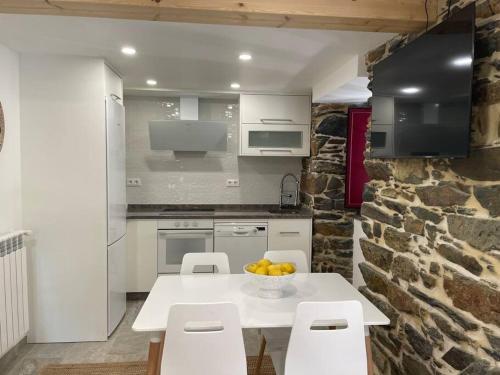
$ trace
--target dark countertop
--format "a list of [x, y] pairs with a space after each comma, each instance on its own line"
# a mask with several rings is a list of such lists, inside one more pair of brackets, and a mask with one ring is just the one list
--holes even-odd
[[[295, 219], [312, 218], [312, 210], [304, 207], [296, 209], [280, 209], [278, 205], [128, 205], [127, 219], [177, 219], [181, 218], [190, 219], [196, 218], [201, 219], [260, 219], [280, 218]], [[187, 213], [180, 214], [175, 211], [189, 211], [191, 210], [201, 210], [195, 214], [191, 215]]]

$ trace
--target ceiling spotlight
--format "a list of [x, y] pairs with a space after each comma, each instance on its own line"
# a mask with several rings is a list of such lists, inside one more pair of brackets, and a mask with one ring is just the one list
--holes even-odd
[[149, 79], [145, 82], [150, 86], [155, 86], [157, 85], [157, 81], [153, 79]]
[[401, 89], [401, 92], [405, 94], [413, 94], [417, 93], [421, 91], [421, 89], [416, 87], [406, 87]]
[[123, 48], [122, 46], [121, 52], [125, 55], [130, 56], [134, 56], [136, 53], [136, 49], [134, 47], [128, 46], [124, 46]]
[[472, 57], [468, 56], [463, 56], [457, 58], [452, 61], [452, 65], [459, 67], [468, 66], [470, 66], [471, 65], [473, 60]]
[[249, 53], [248, 53], [244, 52], [246, 53], [242, 53], [239, 55], [239, 59], [242, 61], [247, 61], [252, 60], [252, 55]]
[[239, 83], [233, 82], [234, 83], [230, 83], [232, 84], [230, 85], [232, 89], [238, 89], [240, 88], [240, 84]]

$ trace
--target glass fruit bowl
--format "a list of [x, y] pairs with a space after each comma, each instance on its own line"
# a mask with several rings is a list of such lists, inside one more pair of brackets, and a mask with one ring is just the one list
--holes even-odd
[[[249, 277], [251, 281], [258, 289], [258, 296], [264, 298], [276, 299], [283, 297], [283, 291], [287, 285], [289, 285], [295, 276], [295, 269], [293, 272], [276, 276], [263, 274], [259, 274], [252, 272], [248, 271], [248, 267], [254, 263], [251, 263], [244, 266], [244, 273]], [[288, 263], [294, 266], [294, 263]]]

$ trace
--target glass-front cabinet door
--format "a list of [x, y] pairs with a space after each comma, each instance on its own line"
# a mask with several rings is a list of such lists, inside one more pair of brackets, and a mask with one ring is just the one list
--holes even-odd
[[251, 124], [241, 124], [241, 131], [240, 156], [309, 156], [310, 152], [310, 125], [291, 125], [271, 124], [267, 125]]

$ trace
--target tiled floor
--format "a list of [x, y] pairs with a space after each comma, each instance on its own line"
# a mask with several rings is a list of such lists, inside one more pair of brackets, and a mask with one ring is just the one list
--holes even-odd
[[[128, 301], [127, 306], [127, 312], [122, 322], [107, 342], [75, 343], [51, 344], [28, 344], [20, 347], [16, 355], [0, 360], [0, 375], [36, 375], [41, 368], [50, 363], [89, 363], [146, 360], [150, 334], [132, 332], [131, 326], [142, 305], [143, 301]], [[244, 330], [246, 355], [256, 355], [258, 351], [259, 336], [255, 330]]]

